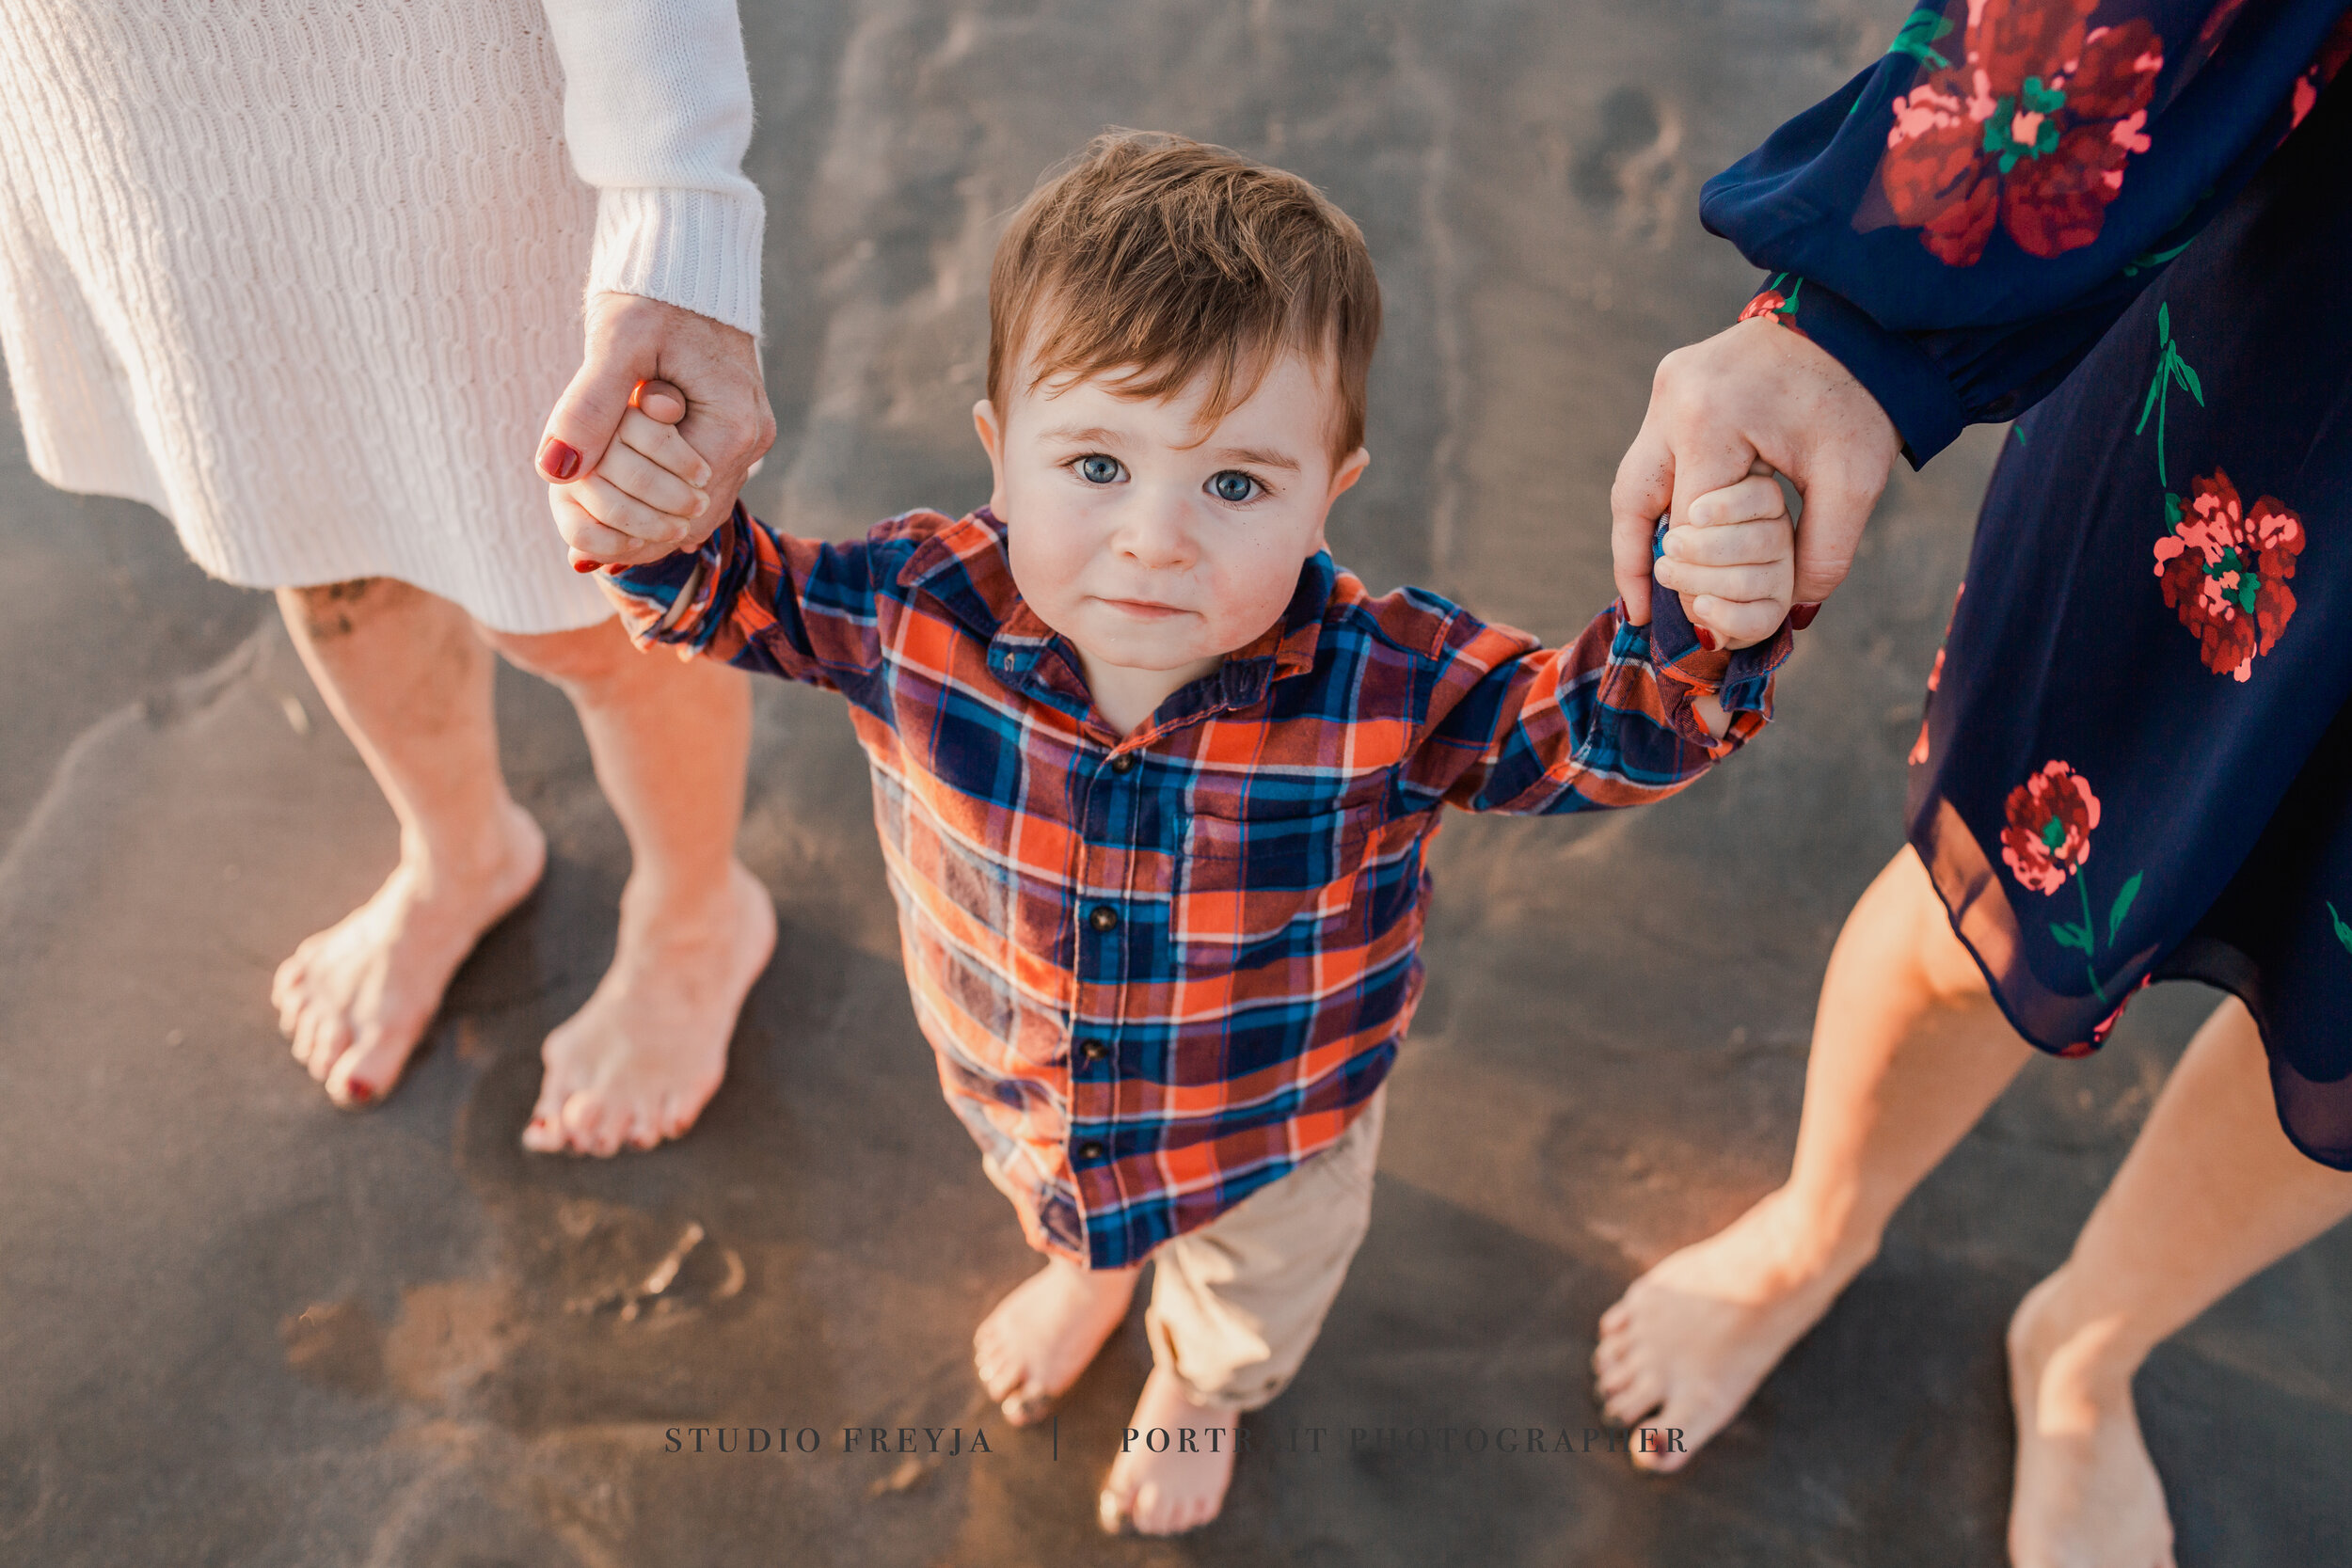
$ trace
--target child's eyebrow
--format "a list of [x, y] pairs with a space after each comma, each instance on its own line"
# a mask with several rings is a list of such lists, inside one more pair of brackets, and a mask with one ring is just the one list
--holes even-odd
[[1300, 472], [1300, 465], [1295, 460], [1278, 451], [1263, 449], [1228, 448], [1219, 450], [1210, 454], [1214, 460], [1282, 469], [1294, 473]]
[[[1223, 448], [1207, 454], [1215, 461], [1274, 468], [1295, 474], [1303, 471], [1297, 461], [1277, 451], [1252, 448]], [[1115, 445], [1128, 439], [1126, 433], [1100, 426], [1094, 427], [1056, 427], [1041, 432], [1038, 438], [1044, 441], [1084, 445]]]

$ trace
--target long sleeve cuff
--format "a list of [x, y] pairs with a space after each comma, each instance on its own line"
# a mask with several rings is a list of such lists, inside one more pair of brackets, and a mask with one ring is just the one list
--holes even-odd
[[688, 188], [606, 187], [599, 192], [597, 222], [587, 293], [615, 292], [646, 296], [711, 318], [757, 337], [761, 329], [760, 266], [765, 205], [755, 188], [744, 194]]
[[617, 609], [629, 638], [642, 649], [663, 643], [676, 648], [688, 658], [709, 649], [725, 619], [723, 608], [739, 596], [754, 562], [749, 514], [739, 503], [728, 518], [697, 548], [616, 573], [600, 574], [597, 579]]
[[1970, 420], [1967, 408], [1946, 374], [1913, 338], [1884, 328], [1854, 304], [1815, 280], [1780, 274], [1752, 300], [1741, 317], [1768, 316], [1817, 343], [1843, 365], [1879, 402], [1904, 442], [1903, 453], [1915, 469], [1952, 442]]

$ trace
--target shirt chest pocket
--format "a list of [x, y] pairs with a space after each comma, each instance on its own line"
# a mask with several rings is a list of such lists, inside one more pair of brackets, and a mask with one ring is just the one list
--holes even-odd
[[1236, 819], [1196, 811], [1188, 819], [1170, 912], [1169, 931], [1178, 967], [1193, 973], [1253, 969], [1306, 957], [1343, 935], [1353, 915], [1367, 847], [1378, 821], [1378, 811], [1360, 807]]

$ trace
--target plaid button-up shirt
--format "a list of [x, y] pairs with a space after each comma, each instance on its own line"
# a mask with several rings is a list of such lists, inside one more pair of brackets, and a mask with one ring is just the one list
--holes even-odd
[[[935, 1051], [943, 1087], [1037, 1247], [1099, 1269], [1140, 1262], [1156, 1244], [1207, 1222], [1337, 1140], [1389, 1072], [1421, 991], [1425, 848], [1444, 807], [1549, 814], [1641, 804], [1674, 794], [1762, 727], [1788, 638], [1733, 656], [1703, 654], [1664, 592], [1655, 629], [1630, 627], [1613, 605], [1569, 646], [1553, 650], [1417, 589], [1375, 597], [1321, 553], [1306, 563], [1283, 620], [1122, 737], [1093, 709], [1074, 649], [1027, 609], [1011, 578], [1001, 521], [910, 512], [845, 545], [777, 535], [739, 510], [699, 550], [607, 578], [635, 636], [842, 692], [870, 760], [876, 811], [917, 1020]], [[1690, 710], [1693, 693], [1717, 689], [1733, 722], [1716, 741]]]

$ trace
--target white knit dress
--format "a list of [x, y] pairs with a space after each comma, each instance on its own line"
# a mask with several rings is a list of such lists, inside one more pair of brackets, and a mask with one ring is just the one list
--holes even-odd
[[532, 459], [547, 414], [580, 362], [583, 288], [647, 293], [757, 333], [761, 198], [739, 169], [751, 130], [749, 86], [732, 0], [0, 0], [0, 340], [35, 471], [63, 489], [135, 498], [172, 519], [188, 552], [207, 572], [239, 584], [272, 588], [388, 575], [448, 596], [499, 630], [539, 633], [591, 625], [610, 612], [593, 582], [569, 571]]

